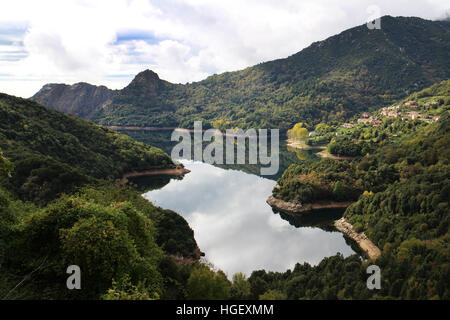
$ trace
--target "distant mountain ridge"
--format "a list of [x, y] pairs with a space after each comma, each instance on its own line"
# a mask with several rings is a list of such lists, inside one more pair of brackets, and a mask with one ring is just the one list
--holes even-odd
[[170, 157], [160, 149], [139, 143], [126, 136], [121, 135], [116, 132], [98, 126], [88, 121], [75, 118], [56, 111], [50, 110], [35, 102], [28, 99], [23, 99], [0, 93], [0, 148], [5, 156], [14, 163], [15, 169], [12, 174], [11, 184], [8, 188], [24, 199], [32, 201], [46, 201], [53, 199], [61, 193], [73, 191], [75, 187], [94, 182], [99, 179], [112, 180], [121, 178], [125, 173], [159, 169], [175, 168], [175, 166]]
[[384, 106], [436, 82], [450, 78], [450, 21], [430, 21], [412, 17], [395, 17], [386, 16], [381, 19], [381, 30], [369, 30], [365, 24], [345, 31], [323, 41], [317, 42], [290, 57], [259, 64], [240, 71], [230, 72], [211, 76], [202, 81], [184, 85], [170, 83], [160, 79], [157, 74], [149, 70], [142, 72], [124, 89], [115, 91], [95, 90], [89, 87], [78, 89], [82, 98], [78, 98], [77, 90], [67, 87], [63, 89], [41, 89], [32, 99], [52, 108], [90, 119], [102, 125], [133, 126], [168, 126], [191, 127], [194, 120], [203, 120], [206, 126], [223, 126], [247, 128], [252, 127], [272, 127], [286, 130], [294, 123], [301, 121], [314, 124], [323, 121], [342, 120], [362, 111]]
[[74, 115], [78, 117], [88, 119], [104, 105], [116, 92], [116, 90], [111, 90], [104, 86], [96, 86], [83, 82], [72, 85], [60, 84], [46, 84], [39, 92], [34, 95], [32, 99], [45, 105], [53, 109]]

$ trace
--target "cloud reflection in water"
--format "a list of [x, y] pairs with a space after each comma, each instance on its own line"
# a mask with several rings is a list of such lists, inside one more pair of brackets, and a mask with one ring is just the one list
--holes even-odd
[[334, 255], [339, 252], [346, 256], [353, 254], [353, 250], [346, 244], [343, 235], [338, 232], [327, 232], [319, 228], [306, 227], [296, 228], [272, 212], [271, 208], [265, 201], [272, 191], [275, 181], [238, 171], [221, 169], [208, 164], [183, 160], [184, 166], [192, 171], [181, 180], [171, 180], [169, 184], [161, 189], [148, 192], [143, 196], [158, 206], [176, 211], [184, 217], [194, 231], [197, 242], [201, 250], [206, 253], [206, 258], [217, 267], [223, 270], [230, 276], [237, 272], [243, 272], [250, 276], [252, 270], [264, 269], [272, 271], [286, 271], [298, 262], [316, 264], [325, 257]]

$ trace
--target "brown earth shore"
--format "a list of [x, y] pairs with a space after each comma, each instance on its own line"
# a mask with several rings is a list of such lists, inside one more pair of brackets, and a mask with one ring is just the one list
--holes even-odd
[[[270, 196], [266, 202], [273, 208], [280, 211], [291, 214], [301, 214], [307, 212], [324, 209], [344, 209], [354, 202], [321, 202], [309, 204], [303, 204], [290, 202], [275, 198], [274, 196]], [[375, 260], [381, 255], [381, 251], [363, 232], [359, 233], [354, 230], [352, 225], [344, 218], [334, 221], [334, 227], [345, 235], [357, 243], [360, 248], [367, 254], [370, 259]]]
[[345, 156], [337, 156], [329, 153], [325, 150], [322, 151], [315, 154], [323, 158], [328, 158], [336, 160], [351, 160], [355, 159], [355, 157]]
[[368, 255], [370, 259], [375, 260], [381, 256], [381, 250], [366, 236], [364, 232], [360, 233], [356, 232], [353, 227], [344, 217], [340, 219], [335, 221], [334, 226], [341, 232], [356, 242], [361, 249]]
[[330, 201], [304, 204], [296, 203], [286, 201], [273, 197], [275, 196], [270, 196], [266, 201], [271, 207], [277, 210], [288, 213], [295, 214], [299, 214], [312, 211], [326, 209], [344, 209], [354, 202], [336, 202]]
[[128, 182], [128, 178], [138, 177], [142, 176], [161, 175], [166, 175], [181, 176], [191, 172], [191, 171], [185, 168], [166, 168], [164, 169], [154, 169], [137, 172], [136, 171], [127, 173], [124, 174], [118, 184], [120, 185], [125, 183]]
[[326, 146], [311, 146], [307, 145], [303, 142], [296, 141], [291, 139], [287, 139], [286, 142], [288, 147], [290, 147], [301, 150], [322, 150], [326, 149]]

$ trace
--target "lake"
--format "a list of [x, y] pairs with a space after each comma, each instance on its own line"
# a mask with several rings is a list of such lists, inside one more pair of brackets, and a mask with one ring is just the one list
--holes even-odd
[[224, 271], [230, 279], [235, 272], [243, 272], [250, 276], [251, 271], [260, 269], [283, 272], [294, 267], [297, 262], [316, 264], [325, 257], [334, 255], [339, 252], [346, 256], [353, 254], [354, 252], [341, 233], [333, 229], [332, 220], [339, 218], [342, 212], [317, 212], [294, 217], [284, 214], [274, 213], [266, 201], [277, 181], [238, 170], [232, 170], [194, 161], [180, 160], [191, 172], [182, 179], [172, 179], [164, 187], [144, 193], [144, 197], [158, 206], [176, 211], [186, 219], [195, 233], [195, 237], [200, 248], [206, 254], [205, 258], [216, 267]]

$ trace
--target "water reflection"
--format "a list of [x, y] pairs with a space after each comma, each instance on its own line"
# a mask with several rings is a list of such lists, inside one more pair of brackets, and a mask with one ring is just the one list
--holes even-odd
[[319, 210], [311, 212], [306, 212], [302, 214], [290, 214], [273, 210], [274, 212], [279, 214], [281, 218], [289, 222], [289, 224], [298, 228], [303, 227], [317, 227], [323, 230], [331, 232], [335, 231], [334, 221], [340, 219], [345, 210], [346, 209], [335, 209], [331, 210]]
[[183, 160], [182, 163], [192, 171], [181, 180], [173, 180], [161, 189], [147, 192], [144, 196], [157, 205], [177, 212], [184, 216], [195, 233], [195, 237], [202, 251], [206, 253], [207, 259], [230, 276], [236, 272], [244, 272], [249, 275], [252, 270], [263, 269], [274, 271], [284, 271], [294, 266], [298, 262], [308, 262], [315, 265], [325, 257], [341, 252], [345, 257], [355, 252], [346, 243], [342, 234], [338, 232], [328, 232], [318, 227], [319, 224], [310, 224], [316, 227], [296, 227], [272, 212], [271, 208], [265, 201], [272, 191], [275, 181], [239, 171], [227, 170], [203, 163]]
[[[281, 177], [282, 173], [292, 164], [301, 162], [307, 160], [314, 159], [316, 160], [321, 159], [315, 154], [322, 149], [313, 149], [303, 150], [287, 146], [286, 140], [280, 141], [279, 160], [279, 170], [275, 175], [269, 176], [264, 176], [265, 178], [275, 180]], [[171, 135], [172, 131], [121, 131], [121, 133], [126, 134], [138, 141], [160, 148], [167, 153], [171, 154], [172, 149], [178, 142], [171, 141]], [[223, 168], [238, 170], [257, 175], [260, 175], [260, 165], [247, 164], [241, 165], [236, 164], [234, 165], [221, 164], [216, 166]], [[270, 142], [269, 144], [269, 150], [270, 148]]]

